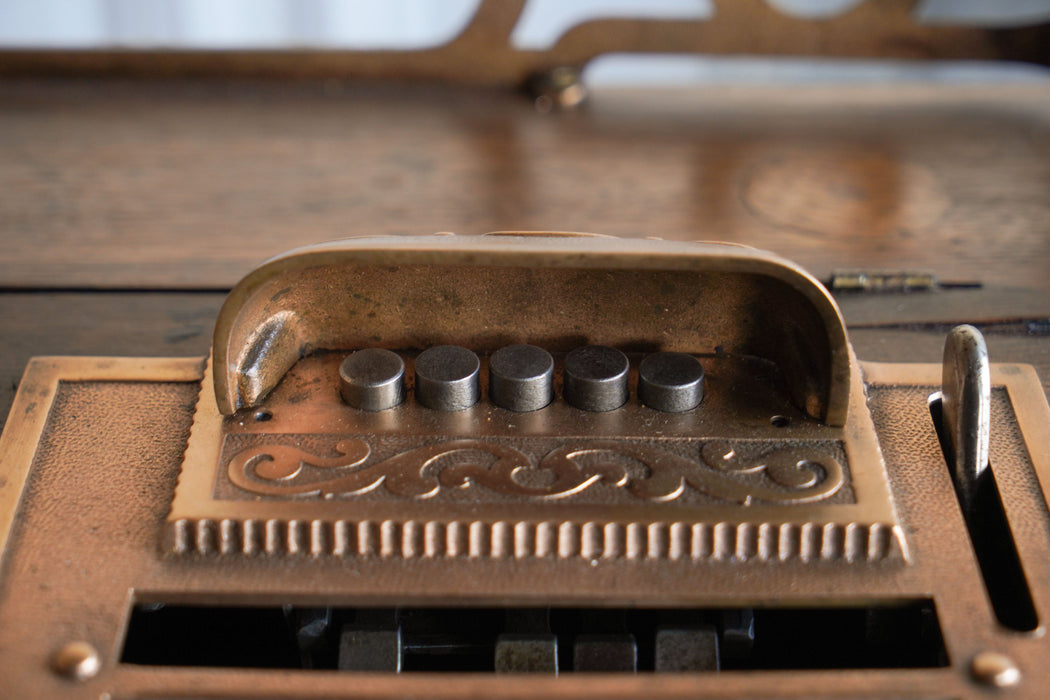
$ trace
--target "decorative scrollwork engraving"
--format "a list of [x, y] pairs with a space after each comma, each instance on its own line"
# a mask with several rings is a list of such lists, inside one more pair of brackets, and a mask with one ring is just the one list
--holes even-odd
[[[323, 491], [318, 483], [294, 481], [308, 466], [317, 469], [336, 469], [357, 467], [366, 461], [372, 451], [366, 442], [356, 438], [339, 442], [335, 450], [344, 456], [336, 458], [324, 458], [309, 454], [296, 447], [287, 445], [271, 445], [241, 451], [230, 460], [227, 472], [231, 482], [243, 490], [265, 495], [312, 495]], [[341, 476], [339, 480], [345, 484], [347, 493], [360, 493], [376, 488], [382, 481], [382, 475], [370, 471], [366, 474], [360, 471]]]
[[601, 484], [650, 502], [672, 501], [690, 489], [717, 499], [748, 505], [755, 501], [784, 504], [810, 502], [827, 498], [841, 488], [845, 480], [843, 467], [833, 455], [812, 447], [778, 445], [757, 455], [742, 456], [729, 440], [715, 440], [701, 444], [695, 460], [650, 444], [609, 441], [597, 441], [559, 446], [535, 460], [520, 450], [501, 442], [464, 439], [421, 446], [369, 464], [371, 450], [365, 439], [353, 438], [341, 441], [336, 448], [343, 457], [318, 457], [290, 445], [253, 446], [232, 455], [226, 469], [231, 483], [245, 491], [265, 496], [358, 495], [381, 488], [396, 496], [418, 499], [432, 498], [445, 489], [469, 489], [478, 487], [506, 495], [546, 500], [565, 499]]

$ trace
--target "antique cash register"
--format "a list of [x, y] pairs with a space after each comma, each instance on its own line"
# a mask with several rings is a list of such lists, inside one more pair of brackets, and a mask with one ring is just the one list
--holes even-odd
[[5, 697], [318, 697], [925, 697], [1041, 697], [1050, 682], [1045, 622], [1050, 610], [1050, 410], [1032, 367], [990, 362], [980, 333], [966, 325], [947, 332], [942, 364], [883, 364], [857, 361], [834, 298], [806, 271], [772, 254], [742, 246], [559, 234], [358, 238], [299, 249], [264, 263], [235, 286], [218, 316], [210, 358], [40, 357], [29, 364], [0, 441], [0, 657]]

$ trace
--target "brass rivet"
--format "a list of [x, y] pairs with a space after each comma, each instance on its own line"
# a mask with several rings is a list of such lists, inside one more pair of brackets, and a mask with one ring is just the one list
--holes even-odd
[[1020, 669], [1011, 658], [1001, 653], [989, 651], [984, 651], [977, 654], [972, 660], [970, 669], [972, 675], [975, 680], [985, 685], [1001, 688], [1013, 687], [1020, 683], [1022, 676]]
[[74, 641], [65, 645], [54, 654], [51, 660], [51, 667], [57, 673], [72, 680], [85, 681], [97, 675], [101, 668], [101, 659], [97, 650], [89, 643], [82, 641]]

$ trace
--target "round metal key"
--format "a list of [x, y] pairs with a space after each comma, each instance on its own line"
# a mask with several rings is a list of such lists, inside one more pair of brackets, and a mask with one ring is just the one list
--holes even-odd
[[536, 346], [519, 344], [507, 346], [496, 351], [490, 358], [490, 397], [497, 406], [517, 412], [525, 412], [537, 410], [548, 405], [553, 400], [553, 377], [554, 361], [549, 352]]
[[694, 357], [685, 353], [667, 352], [658, 352], [650, 355], [643, 359], [639, 367], [638, 395], [644, 404], [661, 412], [681, 412], [691, 410], [701, 403], [704, 393], [704, 373], [701, 363]]
[[603, 412], [613, 410], [623, 405], [629, 397], [628, 382], [629, 360], [623, 352], [608, 346], [591, 345], [574, 349], [566, 356], [564, 366], [564, 383], [563, 396], [568, 403], [583, 410], [594, 412]]
[[404, 379], [405, 365], [400, 356], [390, 350], [375, 348], [370, 348], [355, 351], [342, 362], [340, 369], [340, 393], [345, 403], [355, 408], [370, 411], [382, 411], [393, 407], [401, 403], [405, 396]]
[[427, 349], [415, 359], [415, 393], [417, 401], [424, 406], [432, 409], [444, 411], [459, 411], [473, 406], [480, 399], [480, 362], [477, 355], [469, 349], [451, 345], [444, 345]]

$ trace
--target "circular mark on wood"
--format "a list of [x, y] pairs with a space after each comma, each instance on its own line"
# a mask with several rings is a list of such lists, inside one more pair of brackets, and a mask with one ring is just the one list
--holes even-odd
[[912, 162], [907, 162], [883, 152], [854, 149], [815, 149], [781, 154], [759, 161], [743, 174], [742, 195], [744, 204], [751, 213], [768, 224], [828, 237], [888, 234], [907, 237], [934, 226], [952, 205], [938, 178], [928, 167]]

